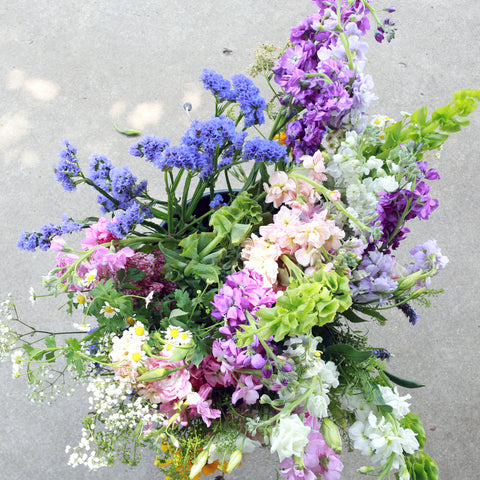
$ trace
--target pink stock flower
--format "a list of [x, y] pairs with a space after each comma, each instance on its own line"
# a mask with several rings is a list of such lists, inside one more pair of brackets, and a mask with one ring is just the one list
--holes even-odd
[[125, 247], [115, 252], [106, 247], [98, 246], [91, 255], [90, 262], [92, 266], [102, 273], [113, 274], [125, 268], [128, 258], [134, 256], [135, 252], [129, 247]]
[[261, 389], [263, 385], [261, 381], [254, 376], [241, 373], [239, 380], [235, 391], [232, 396], [232, 403], [235, 404], [241, 399], [243, 399], [247, 405], [251, 405], [255, 404], [259, 397], [257, 390]]
[[221, 414], [220, 410], [211, 408], [212, 400], [207, 400], [213, 390], [211, 386], [207, 384], [203, 384], [197, 392], [193, 392], [187, 395], [188, 408], [188, 412], [194, 416], [200, 416], [206, 425], [210, 427], [212, 419], [220, 418]]
[[50, 250], [58, 252], [60, 252], [62, 251], [64, 246], [66, 243], [64, 239], [58, 236], [55, 236], [51, 241], [50, 246]]
[[107, 228], [107, 224], [112, 221], [102, 217], [101, 217], [96, 224], [92, 224], [85, 232], [85, 238], [81, 242], [82, 247], [84, 250], [88, 250], [100, 244], [107, 243], [113, 240], [118, 240]]
[[222, 371], [222, 363], [217, 361], [213, 355], [210, 354], [204, 358], [200, 366], [200, 368], [206, 381], [213, 387], [217, 386], [221, 386], [225, 387], [227, 386], [234, 385], [235, 383], [231, 370], [223, 369]]
[[282, 470], [279, 472], [288, 480], [307, 480], [321, 478], [328, 480], [340, 480], [343, 466], [339, 456], [328, 446], [320, 432], [320, 425], [317, 419], [307, 413], [304, 422], [305, 425], [311, 428], [308, 438], [308, 443], [305, 448], [304, 453], [304, 462], [305, 468], [301, 470], [296, 470], [293, 458], [289, 457], [282, 461], [281, 466]]
[[[151, 382], [144, 382], [138, 392], [141, 395], [147, 398], [154, 403], [167, 403], [182, 399], [192, 392], [192, 386], [190, 382], [190, 374], [187, 368], [182, 368], [172, 372], [164, 378], [160, 380]], [[154, 358], [148, 358], [147, 363], [148, 370], [152, 370], [156, 368], [164, 368], [168, 370], [172, 370], [185, 365], [184, 361], [175, 362]]]

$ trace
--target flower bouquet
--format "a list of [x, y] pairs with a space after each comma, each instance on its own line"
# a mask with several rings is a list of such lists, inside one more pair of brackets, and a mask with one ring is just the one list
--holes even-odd
[[[11, 357], [14, 377], [27, 376], [32, 399], [49, 401], [79, 382], [91, 393], [78, 446], [67, 447], [70, 465], [98, 469], [119, 460], [135, 466], [144, 447], [154, 451], [157, 467], [171, 479], [192, 479], [218, 471], [229, 474], [248, 453], [263, 446], [278, 454], [281, 475], [288, 479], [340, 479], [342, 470], [341, 451], [355, 448], [368, 458], [358, 472], [380, 478], [437, 479], [439, 467], [424, 451], [426, 436], [419, 417], [409, 411], [408, 394], [401, 395], [396, 387], [413, 388], [421, 385], [394, 375], [385, 365], [391, 353], [370, 344], [362, 325], [366, 322], [386, 323], [388, 309], [399, 309], [413, 326], [418, 319], [412, 303], [427, 305], [435, 291], [430, 282], [448, 261], [433, 239], [410, 249], [411, 259], [401, 264], [394, 253], [407, 237], [411, 219], [427, 220], [439, 203], [430, 196], [429, 182], [439, 178], [438, 171], [427, 164], [451, 133], [466, 125], [480, 98], [479, 89], [455, 92], [453, 101], [430, 114], [423, 107], [397, 120], [367, 113], [374, 96], [372, 79], [364, 71], [367, 45], [363, 38], [372, 25], [376, 41], [392, 40], [395, 26], [389, 18], [382, 19], [366, 0], [313, 0], [317, 11], [291, 30], [290, 40], [283, 50], [267, 43], [259, 47], [250, 75], [264, 77], [272, 98], [267, 102], [251, 79], [240, 73], [229, 80], [206, 68], [200, 79], [214, 97], [215, 113], [209, 120], [193, 120], [178, 145], [150, 134], [133, 143], [129, 153], [152, 164], [153, 175], [163, 175], [165, 191], [156, 196], [126, 167], [116, 167], [105, 155], [92, 154], [86, 169], [72, 144], [65, 140], [55, 176], [67, 192], [85, 184], [95, 189], [102, 216], [77, 221], [65, 215], [60, 224], [46, 223], [37, 231], [20, 234], [19, 249], [55, 251], [55, 265], [43, 279], [46, 294], [31, 293], [32, 301], [48, 296], [61, 297], [75, 328], [53, 333], [21, 320], [11, 297], [1, 304], [0, 351], [3, 359]], [[68, 244], [65, 235], [75, 233]]]

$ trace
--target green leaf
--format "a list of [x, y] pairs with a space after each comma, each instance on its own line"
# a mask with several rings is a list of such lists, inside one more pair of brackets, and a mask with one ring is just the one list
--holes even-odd
[[427, 115], [427, 107], [425, 106], [418, 109], [414, 112], [412, 113], [411, 117], [411, 121], [416, 124], [420, 126], [420, 127], [424, 125], [426, 121]]
[[124, 135], [129, 136], [137, 136], [141, 134], [141, 132], [140, 130], [130, 129], [120, 129], [115, 123], [114, 125], [114, 129], [115, 127], [116, 131]]
[[201, 278], [206, 281], [212, 281], [217, 284], [220, 282], [219, 278], [220, 268], [214, 265], [196, 264], [198, 265], [193, 266], [192, 271], [197, 278]]
[[342, 316], [344, 316], [348, 320], [353, 323], [358, 323], [367, 322], [368, 320], [357, 315], [352, 309], [345, 310], [347, 311], [342, 312]]
[[47, 348], [56, 348], [56, 341], [54, 336], [50, 336], [45, 338], [45, 344]]
[[407, 388], [418, 388], [423, 387], [426, 385], [420, 383], [404, 379], [397, 376], [385, 370], [384, 369], [384, 374], [393, 382], [400, 386]]
[[371, 357], [371, 351], [361, 351], [356, 349], [350, 345], [346, 344], [335, 344], [330, 346], [325, 349], [325, 353], [333, 355], [339, 355], [344, 357], [356, 363], [360, 363], [366, 360]]

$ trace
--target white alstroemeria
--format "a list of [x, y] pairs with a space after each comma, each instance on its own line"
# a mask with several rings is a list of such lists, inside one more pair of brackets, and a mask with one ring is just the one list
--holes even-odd
[[271, 435], [271, 452], [277, 452], [280, 462], [287, 458], [294, 456], [301, 457], [303, 456], [305, 446], [308, 444], [308, 434], [312, 431], [310, 427], [306, 426], [297, 414], [296, 414], [285, 417], [282, 417], [274, 428]]

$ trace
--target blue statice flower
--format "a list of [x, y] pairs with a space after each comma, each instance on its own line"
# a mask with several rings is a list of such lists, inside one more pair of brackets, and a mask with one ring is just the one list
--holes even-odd
[[107, 193], [110, 198], [100, 193], [97, 197], [97, 201], [101, 206], [102, 213], [110, 212], [119, 209], [127, 209], [130, 205], [132, 201], [146, 191], [147, 185], [147, 181], [145, 180], [137, 184], [137, 177], [133, 175], [129, 167], [116, 167], [103, 155], [93, 154], [90, 160], [89, 171], [89, 178], [96, 185]]
[[44, 251], [48, 250], [51, 244], [51, 240], [56, 236], [60, 236], [81, 230], [84, 226], [83, 224], [73, 221], [65, 213], [62, 217], [62, 223], [59, 225], [55, 225], [49, 222], [48, 222], [41, 226], [38, 232], [22, 232], [17, 242], [17, 247], [21, 250], [34, 251], [37, 247]]
[[255, 160], [256, 162], [277, 163], [281, 161], [287, 162], [288, 160], [287, 148], [276, 141], [269, 140], [258, 137], [245, 142], [243, 156], [244, 161]]
[[[214, 117], [204, 121], [194, 120], [181, 139], [179, 145], [175, 146], [169, 145], [165, 142], [157, 143], [158, 148], [153, 148], [150, 159], [156, 167], [162, 170], [173, 168], [185, 169], [191, 172], [198, 173], [201, 178], [206, 178], [214, 172], [214, 168], [228, 165], [236, 155], [240, 157], [246, 133], [244, 132], [236, 132], [234, 121], [224, 116]], [[146, 149], [141, 147], [144, 154], [146, 155]], [[219, 165], [214, 165], [217, 158]]]
[[217, 97], [221, 101], [235, 101], [236, 97], [235, 93], [232, 91], [230, 82], [221, 75], [213, 70], [209, 69], [204, 69], [200, 79], [203, 83], [205, 89], [211, 91], [213, 95]]
[[170, 143], [170, 140], [167, 138], [163, 138], [157, 137], [153, 135], [146, 135], [137, 142], [131, 145], [129, 152], [132, 155], [138, 157], [144, 157], [146, 161], [149, 161], [155, 164], [157, 160]]
[[107, 224], [107, 228], [116, 238], [123, 238], [135, 229], [136, 226], [142, 223], [146, 218], [150, 218], [153, 216], [148, 208], [141, 205], [137, 202], [133, 201], [128, 208], [124, 211], [117, 212], [113, 220]]
[[65, 148], [59, 152], [60, 161], [58, 163], [55, 170], [55, 179], [62, 184], [65, 191], [72, 191], [76, 190], [76, 186], [72, 178], [80, 174], [81, 172], [76, 156], [77, 148], [71, 145], [67, 140], [63, 140]]
[[260, 90], [254, 84], [252, 80], [242, 74], [237, 74], [232, 77], [233, 90], [237, 101], [240, 105], [241, 110], [245, 117], [245, 127], [249, 127], [258, 124], [263, 124], [265, 120], [263, 113], [266, 107], [266, 101], [260, 95]]
[[89, 177], [94, 183], [102, 188], [107, 186], [106, 180], [110, 177], [110, 173], [114, 166], [106, 156], [98, 154], [93, 154], [90, 158], [89, 168], [88, 173]]
[[221, 194], [216, 194], [213, 199], [209, 204], [209, 206], [210, 208], [215, 210], [223, 206], [227, 206], [227, 203], [225, 203], [223, 198]]
[[238, 102], [241, 110], [245, 118], [244, 123], [245, 127], [249, 127], [258, 124], [262, 124], [265, 122], [264, 113], [266, 106], [266, 101], [260, 95], [260, 90], [255, 85], [252, 80], [242, 74], [237, 74], [232, 77], [231, 82], [213, 70], [208, 69], [204, 69], [200, 79], [203, 83], [205, 88], [210, 91], [221, 101]]

